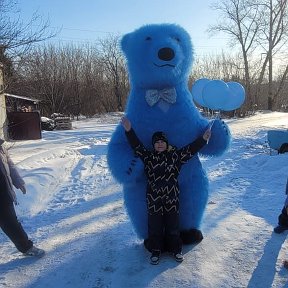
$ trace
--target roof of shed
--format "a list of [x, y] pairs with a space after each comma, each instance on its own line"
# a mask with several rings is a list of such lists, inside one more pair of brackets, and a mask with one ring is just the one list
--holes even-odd
[[15, 98], [24, 100], [33, 102], [37, 102], [37, 103], [41, 101], [41, 100], [29, 98], [30, 97], [16, 95], [10, 94], [5, 93], [4, 95], [7, 97]]

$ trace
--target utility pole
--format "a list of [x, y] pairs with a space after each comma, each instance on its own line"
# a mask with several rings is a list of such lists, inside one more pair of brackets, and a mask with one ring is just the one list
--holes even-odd
[[5, 140], [6, 138], [7, 140], [7, 124], [6, 126], [7, 121], [6, 108], [6, 104], [4, 92], [3, 66], [1, 62], [0, 63], [0, 138]]

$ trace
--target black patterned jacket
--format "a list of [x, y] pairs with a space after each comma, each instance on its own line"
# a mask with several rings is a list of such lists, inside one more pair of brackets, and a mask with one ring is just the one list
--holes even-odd
[[125, 133], [130, 144], [138, 157], [143, 161], [145, 173], [148, 181], [147, 190], [147, 195], [146, 195], [148, 210], [149, 214], [164, 213], [171, 213], [175, 212], [179, 213], [179, 187], [177, 179], [182, 165], [186, 163], [195, 154], [207, 143], [202, 136], [191, 143], [178, 150], [173, 147], [169, 146], [170, 148], [163, 152], [159, 152], [147, 150], [137, 136], [132, 128], [130, 131]]

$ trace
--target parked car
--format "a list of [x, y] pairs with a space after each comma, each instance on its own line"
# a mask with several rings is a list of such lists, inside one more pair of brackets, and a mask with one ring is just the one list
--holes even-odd
[[54, 120], [51, 119], [46, 117], [41, 117], [41, 129], [44, 130], [49, 131], [53, 131], [55, 129], [55, 125]]

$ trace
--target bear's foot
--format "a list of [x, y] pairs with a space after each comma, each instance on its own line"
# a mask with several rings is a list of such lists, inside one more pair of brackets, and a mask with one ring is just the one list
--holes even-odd
[[196, 244], [200, 243], [203, 239], [203, 235], [201, 231], [197, 229], [190, 229], [188, 230], [182, 230], [180, 233], [180, 234], [183, 244]]

